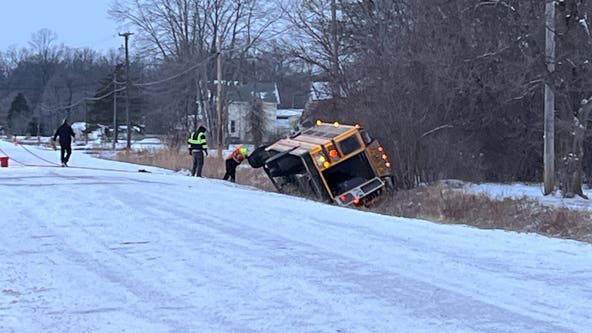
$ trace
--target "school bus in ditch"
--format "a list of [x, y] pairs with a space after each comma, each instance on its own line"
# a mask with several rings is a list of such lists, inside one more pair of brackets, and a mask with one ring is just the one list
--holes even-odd
[[255, 168], [262, 167], [277, 190], [282, 193], [312, 196], [323, 201], [333, 202], [341, 206], [371, 206], [394, 186], [390, 162], [382, 146], [359, 125], [347, 125], [317, 121], [316, 125], [291, 136], [277, 141], [269, 145], [257, 148], [248, 158], [250, 165]]

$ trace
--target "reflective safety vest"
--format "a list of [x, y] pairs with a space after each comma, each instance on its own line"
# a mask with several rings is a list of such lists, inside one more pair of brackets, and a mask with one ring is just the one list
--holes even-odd
[[238, 163], [240, 164], [245, 158], [247, 153], [247, 149], [243, 147], [239, 146], [231, 153], [227, 156], [227, 159], [233, 159]]
[[189, 137], [187, 141], [188, 147], [190, 149], [196, 149], [198, 150], [203, 149], [207, 149], [206, 139], [205, 134], [204, 132], [193, 132], [191, 136]]

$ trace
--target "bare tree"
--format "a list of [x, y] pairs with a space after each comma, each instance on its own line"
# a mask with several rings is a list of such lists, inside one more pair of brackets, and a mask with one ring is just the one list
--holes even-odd
[[57, 127], [62, 119], [67, 116], [71, 117], [71, 120], [82, 121], [86, 121], [86, 103], [85, 98], [92, 96], [95, 92], [100, 80], [112, 66], [107, 63], [103, 63], [104, 59], [97, 52], [90, 49], [76, 49], [64, 48], [61, 52], [62, 55], [53, 75], [44, 87], [39, 105], [36, 110], [39, 115], [42, 122], [48, 130]]
[[258, 9], [262, 8], [257, 0], [238, 0], [234, 1], [216, 0], [149, 0], [125, 1], [121, 0], [116, 2], [110, 11], [111, 15], [121, 22], [130, 24], [137, 29], [136, 37], [139, 52], [160, 63], [164, 85], [152, 85], [149, 92], [159, 98], [162, 112], [174, 112], [177, 119], [194, 119], [191, 123], [182, 120], [188, 130], [200, 121], [212, 129], [217, 127], [216, 120], [215, 94], [211, 94], [216, 71], [216, 55], [221, 51], [216, 42], [221, 39], [224, 45], [224, 76], [226, 81], [236, 77], [241, 61], [234, 61], [241, 58], [259, 39], [273, 18], [259, 17], [263, 20], [256, 25], [253, 21]]
[[33, 34], [31, 42], [29, 42], [35, 57], [40, 65], [42, 72], [41, 80], [44, 86], [48, 82], [52, 75], [55, 67], [60, 60], [62, 52], [61, 48], [55, 45], [58, 36], [55, 32], [44, 28]]
[[[411, 187], [421, 182], [446, 177], [499, 180], [535, 177], [542, 166], [532, 164], [542, 145], [534, 125], [541, 123], [534, 101], [543, 76], [543, 58], [539, 55], [538, 39], [544, 28], [529, 29], [537, 26], [537, 13], [542, 13], [540, 3], [535, 1], [479, 2], [464, 0], [433, 2], [375, 0], [371, 1], [338, 1], [339, 15], [339, 54], [341, 82], [347, 82], [347, 97], [331, 115], [340, 119], [366, 124], [391, 150], [400, 186]], [[311, 64], [331, 75], [330, 57], [332, 48], [329, 7], [309, 11], [314, 24], [302, 13], [297, 20], [306, 22], [297, 25], [312, 43], [300, 45], [299, 50]], [[325, 105], [318, 108], [319, 114], [328, 113]], [[323, 1], [303, 1], [303, 6]]]
[[589, 28], [589, 16], [592, 12], [592, 5], [580, 0], [570, 0], [558, 2], [557, 37], [557, 73], [553, 78], [555, 93], [558, 101], [556, 106], [558, 122], [557, 130], [558, 142], [557, 146], [559, 159], [558, 163], [560, 188], [564, 197], [572, 197], [576, 195], [585, 197], [582, 190], [584, 175], [592, 172], [590, 164], [584, 165], [585, 161], [590, 160], [589, 156], [592, 152], [586, 143], [589, 139], [590, 111], [592, 107], [589, 102], [592, 94], [592, 83], [589, 56], [592, 46], [592, 38]]
[[329, 87], [331, 91], [327, 92], [336, 98], [347, 94], [348, 87], [346, 77], [342, 70], [342, 56], [346, 57], [342, 42], [343, 26], [343, 15], [342, 6], [348, 1], [324, 0], [308, 0], [304, 1], [296, 1], [284, 3], [283, 8], [288, 25], [294, 28], [285, 33], [290, 37], [286, 42], [287, 46], [295, 56], [314, 66], [315, 71], [322, 76], [330, 83]]
[[569, 151], [564, 157], [562, 161], [561, 182], [564, 197], [570, 198], [578, 195], [583, 198], [588, 199], [582, 190], [583, 170], [584, 148], [585, 135], [587, 130], [587, 124], [590, 119], [590, 115], [592, 111], [592, 100], [584, 99], [581, 106], [573, 118], [572, 144]]

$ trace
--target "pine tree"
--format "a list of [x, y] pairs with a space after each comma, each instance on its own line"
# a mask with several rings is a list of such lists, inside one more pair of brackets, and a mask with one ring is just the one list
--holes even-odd
[[33, 117], [33, 112], [29, 108], [27, 101], [25, 97], [22, 93], [18, 93], [16, 97], [13, 100], [10, 108], [7, 115], [7, 124], [10, 132], [14, 135], [25, 135], [29, 122], [31, 122]]
[[33, 118], [28, 122], [27, 127], [26, 133], [29, 135], [35, 136], [39, 135], [44, 132], [43, 131], [43, 127], [41, 123], [40, 125], [39, 118], [35, 116], [33, 116]]
[[[100, 86], [95, 93], [94, 100], [88, 103], [87, 123], [92, 124], [113, 125], [113, 107], [114, 97], [116, 97], [117, 121], [117, 125], [122, 125], [126, 124], [125, 106], [125, 101], [126, 95], [125, 91], [113, 91], [125, 88], [125, 69], [122, 64], [118, 64], [114, 73], [108, 75], [100, 82]], [[139, 123], [143, 104], [143, 101], [140, 96], [138, 89], [132, 86], [130, 93], [130, 119], [132, 126]], [[115, 74], [115, 82], [113, 80]]]
[[[122, 123], [122, 112], [124, 109], [124, 101], [122, 97], [122, 92], [113, 92], [123, 86], [116, 83], [123, 81], [123, 65], [117, 65], [115, 72], [108, 75], [100, 82], [100, 86], [97, 90], [94, 96], [94, 100], [88, 103], [88, 107], [87, 122], [91, 124], [103, 124], [105, 125], [112, 124], [113, 120], [113, 107], [114, 97], [117, 97], [117, 111], [119, 112], [118, 123]], [[114, 83], [114, 74], [116, 79]]]

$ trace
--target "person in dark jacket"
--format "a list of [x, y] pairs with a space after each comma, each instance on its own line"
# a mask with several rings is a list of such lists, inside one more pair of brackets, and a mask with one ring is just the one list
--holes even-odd
[[201, 126], [195, 131], [191, 134], [187, 141], [189, 152], [189, 154], [193, 156], [192, 176], [201, 177], [202, 170], [204, 163], [204, 154], [208, 156], [206, 137], [205, 135], [206, 131], [205, 127]]
[[247, 153], [247, 148], [239, 146], [231, 153], [227, 157], [225, 161], [225, 167], [226, 171], [223, 177], [224, 180], [230, 180], [231, 182], [235, 182], [236, 174], [236, 169], [242, 162], [246, 158], [248, 158]]
[[71, 155], [72, 151], [71, 145], [72, 139], [76, 136], [72, 128], [68, 123], [67, 117], [60, 127], [56, 131], [53, 137], [53, 141], [57, 141], [56, 140], [59, 135], [59, 140], [61, 152], [61, 163], [62, 167], [66, 167]]

